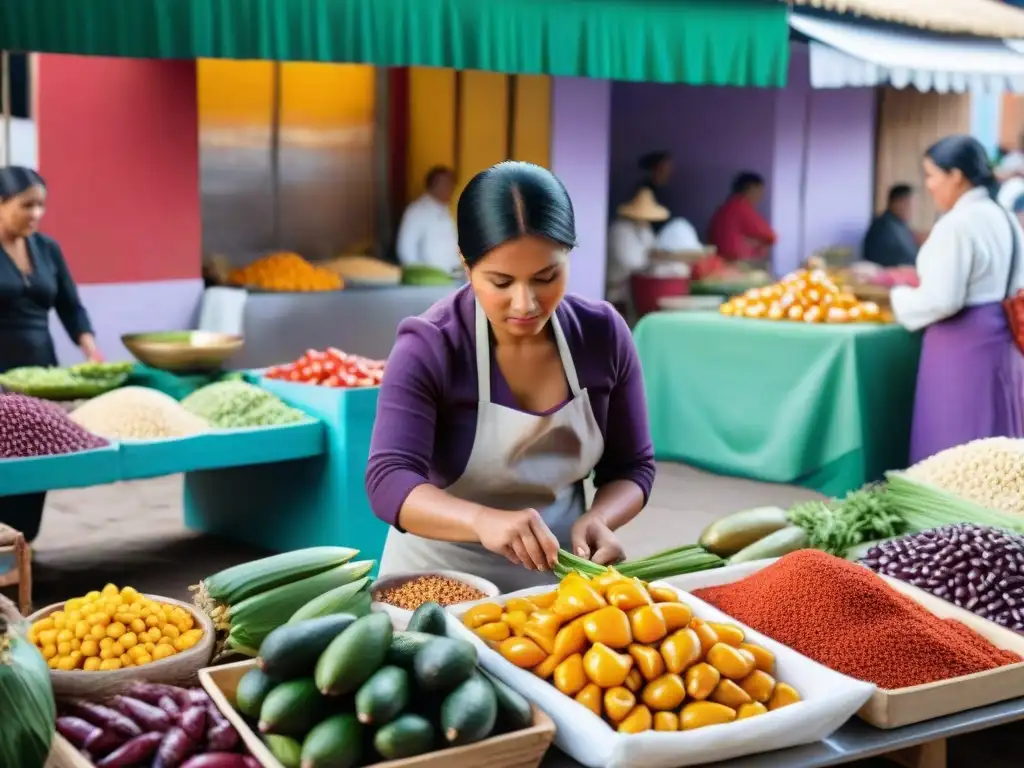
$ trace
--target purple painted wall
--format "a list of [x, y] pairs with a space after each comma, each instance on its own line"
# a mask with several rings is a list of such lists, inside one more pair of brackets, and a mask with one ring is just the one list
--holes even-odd
[[558, 77], [554, 79], [551, 152], [551, 168], [566, 186], [574, 204], [579, 248], [573, 255], [569, 284], [570, 290], [590, 298], [604, 298], [605, 284], [607, 217], [609, 186], [611, 82], [603, 80]]
[[[762, 209], [780, 235], [774, 258], [777, 271], [789, 271], [814, 250], [831, 245], [858, 245], [872, 214], [874, 174], [875, 98], [874, 89], [811, 90], [806, 46], [793, 44], [788, 85], [782, 90], [698, 87], [616, 82], [612, 89], [611, 146], [611, 208], [628, 196], [638, 177], [635, 160], [647, 150], [668, 149], [676, 156], [676, 169], [671, 188], [678, 214], [688, 218], [702, 235], [713, 212], [727, 194], [730, 181], [740, 170], [753, 170], [765, 176], [769, 188]], [[805, 194], [800, 193], [803, 176], [807, 176]]]
[[[119, 340], [124, 333], [169, 330], [194, 329], [203, 290], [202, 279], [113, 284], [90, 284], [79, 286], [80, 297], [91, 317], [100, 347], [107, 359], [112, 361], [133, 359]], [[82, 360], [81, 352], [71, 342], [55, 315], [51, 313], [51, 329], [59, 361], [63, 364], [73, 364]]]

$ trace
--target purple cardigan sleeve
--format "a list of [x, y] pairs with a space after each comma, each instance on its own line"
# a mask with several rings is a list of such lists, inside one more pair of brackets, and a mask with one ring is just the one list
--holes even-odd
[[650, 433], [642, 370], [630, 331], [620, 314], [609, 306], [610, 322], [610, 343], [615, 369], [609, 397], [604, 454], [595, 468], [595, 487], [617, 480], [631, 480], [642, 490], [646, 504], [655, 479], [655, 464], [653, 446]]
[[428, 482], [429, 466], [433, 450], [438, 407], [443, 389], [446, 367], [442, 357], [444, 347], [439, 328], [420, 318], [414, 317], [403, 321], [398, 330], [395, 344], [389, 356], [380, 391], [365, 480], [366, 489], [372, 510], [383, 521], [397, 526], [399, 511], [413, 489]]

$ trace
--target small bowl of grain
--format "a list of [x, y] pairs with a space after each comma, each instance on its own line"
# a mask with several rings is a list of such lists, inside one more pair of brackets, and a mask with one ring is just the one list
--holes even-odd
[[457, 571], [439, 570], [427, 571], [394, 573], [377, 580], [371, 588], [373, 610], [386, 613], [391, 617], [395, 629], [404, 630], [416, 608], [427, 602], [436, 602], [444, 608], [468, 602], [497, 597], [501, 593], [496, 584], [471, 574]]

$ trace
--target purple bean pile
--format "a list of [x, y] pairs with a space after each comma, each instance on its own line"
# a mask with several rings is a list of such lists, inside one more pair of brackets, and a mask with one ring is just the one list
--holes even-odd
[[125, 693], [100, 702], [75, 699], [59, 703], [61, 715], [57, 720], [57, 731], [99, 768], [260, 768], [260, 763], [247, 752], [236, 731], [204, 691], [150, 683], [134, 683]]
[[1024, 631], [1024, 537], [998, 529], [967, 524], [954, 524], [884, 542], [872, 548], [860, 562], [878, 573], [899, 579], [985, 618], [1016, 631]]
[[0, 393], [0, 458], [20, 458], [73, 453], [109, 445], [107, 440], [87, 431], [70, 420], [60, 408], [52, 403], [15, 393]]

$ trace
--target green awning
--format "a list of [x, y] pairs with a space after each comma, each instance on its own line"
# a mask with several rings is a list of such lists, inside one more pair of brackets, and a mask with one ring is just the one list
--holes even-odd
[[215, 58], [367, 63], [382, 66], [434, 66], [525, 74], [543, 74], [624, 80], [743, 86], [782, 86], [786, 81], [788, 46], [787, 4], [762, 0], [0, 0], [0, 47], [5, 50], [148, 58]]

